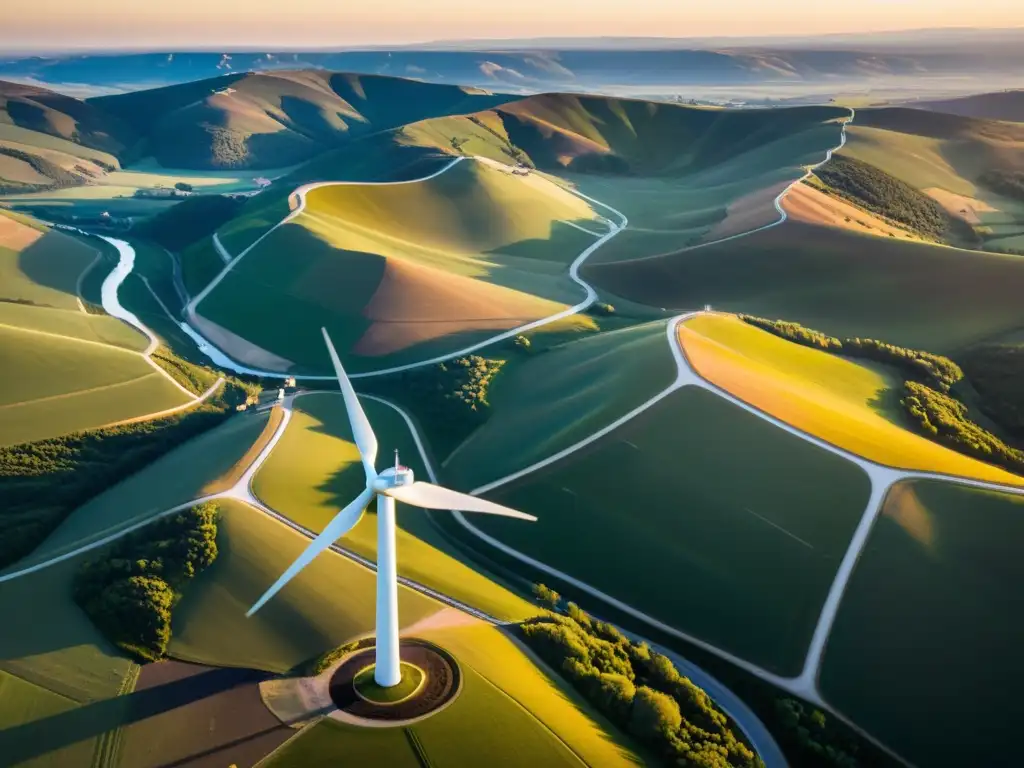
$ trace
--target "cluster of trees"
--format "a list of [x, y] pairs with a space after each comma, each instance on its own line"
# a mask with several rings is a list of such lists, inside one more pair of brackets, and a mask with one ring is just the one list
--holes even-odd
[[981, 397], [980, 408], [1001, 427], [1014, 437], [1024, 438], [1024, 345], [1000, 344], [987, 344], [971, 348], [958, 357], [970, 381]]
[[608, 303], [602, 302], [596, 302], [590, 306], [589, 310], [591, 314], [602, 316], [609, 316], [614, 315], [616, 311], [614, 306]]
[[177, 446], [219, 424], [233, 413], [235, 406], [245, 401], [250, 387], [232, 378], [207, 400], [194, 408], [162, 418], [66, 435], [35, 442], [0, 447], [0, 569], [27, 555], [76, 508], [114, 484], [137, 471]]
[[164, 657], [171, 637], [172, 612], [187, 584], [215, 561], [218, 553], [216, 541], [218, 509], [212, 504], [208, 503], [153, 523], [140, 531], [123, 538], [97, 558], [85, 562], [76, 573], [73, 594], [76, 601], [109, 640], [141, 661], [153, 661]]
[[413, 405], [419, 417], [430, 425], [436, 446], [453, 446], [485, 421], [489, 413], [488, 390], [492, 380], [504, 365], [506, 361], [472, 355], [405, 372], [382, 380], [378, 386], [383, 393], [395, 395]]
[[824, 713], [793, 699], [778, 699], [775, 704], [775, 716], [783, 730], [783, 743], [787, 748], [787, 757], [791, 752], [799, 756], [801, 764], [842, 768], [855, 768], [859, 765], [857, 759], [858, 745], [848, 735], [837, 729]]
[[992, 169], [981, 175], [978, 180], [982, 184], [996, 193], [1020, 200], [1024, 200], [1024, 171], [1019, 171], [996, 169]]
[[925, 435], [957, 450], [985, 461], [999, 465], [1013, 472], [1024, 475], [1024, 451], [1009, 446], [996, 436], [968, 418], [968, 409], [964, 404], [950, 396], [913, 381], [906, 381], [904, 385], [905, 395], [901, 402], [905, 410], [915, 427]]
[[830, 190], [870, 211], [886, 218], [905, 225], [922, 234], [937, 239], [944, 238], [952, 224], [950, 217], [938, 203], [912, 186], [890, 175], [873, 165], [841, 155], [835, 155], [830, 162], [815, 170], [815, 174]]
[[763, 765], [753, 751], [736, 736], [726, 716], [716, 708], [706, 693], [680, 674], [668, 658], [653, 651], [645, 644], [630, 642], [615, 626], [593, 619], [574, 604], [568, 603], [568, 615], [547, 614], [530, 619], [519, 626], [527, 642], [543, 658], [562, 672], [584, 696], [608, 717], [658, 753], [667, 765], [718, 768], [729, 766], [753, 767]]
[[802, 345], [851, 357], [873, 360], [899, 368], [911, 379], [926, 384], [943, 392], [948, 392], [952, 386], [963, 378], [963, 371], [955, 362], [946, 357], [923, 351], [905, 348], [872, 339], [853, 338], [839, 339], [805, 327], [795, 322], [772, 320], [746, 315], [739, 315], [743, 321], [781, 337]]
[[344, 657], [362, 647], [374, 644], [372, 639], [364, 639], [350, 642], [331, 649], [320, 655], [300, 665], [295, 669], [300, 676], [315, 676], [320, 675]]
[[202, 238], [210, 235], [225, 223], [238, 215], [245, 202], [245, 198], [235, 198], [222, 195], [200, 195], [187, 198], [141, 223], [138, 227], [138, 233], [169, 250], [178, 252]]

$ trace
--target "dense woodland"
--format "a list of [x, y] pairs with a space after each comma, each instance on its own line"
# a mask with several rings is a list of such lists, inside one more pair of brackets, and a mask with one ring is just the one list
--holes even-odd
[[25, 162], [37, 173], [50, 180], [46, 183], [37, 183], [21, 182], [8, 179], [0, 179], [0, 195], [21, 194], [83, 185], [88, 182], [85, 175], [77, 175], [41, 156], [27, 153], [13, 148], [0, 146], [0, 154]]
[[923, 235], [936, 239], [944, 239], [953, 223], [951, 218], [937, 202], [915, 188], [872, 165], [841, 155], [835, 155], [830, 162], [815, 170], [815, 174], [830, 190], [867, 210], [904, 225]]
[[665, 765], [710, 768], [764, 765], [753, 751], [737, 737], [728, 718], [716, 708], [706, 693], [680, 674], [668, 658], [651, 650], [647, 645], [631, 642], [613, 625], [595, 620], [570, 602], [567, 615], [549, 613], [522, 622], [520, 629], [528, 644], [571, 681], [574, 686], [605, 715], [661, 756]]
[[967, 406], [950, 396], [913, 381], [908, 381], [904, 383], [905, 394], [901, 403], [918, 431], [956, 450], [997, 465], [1019, 474], [1024, 474], [1024, 451], [1009, 446], [996, 436], [968, 418]]
[[[967, 406], [953, 395], [953, 387], [965, 377], [958, 364], [948, 358], [923, 351], [908, 349], [870, 339], [837, 339], [792, 322], [741, 315], [743, 321], [793, 342], [849, 357], [868, 359], [890, 365], [901, 371], [906, 378], [900, 403], [910, 425], [921, 434], [961, 452], [1024, 475], [1024, 452], [1011, 446], [969, 418]], [[1013, 434], [1023, 426], [1024, 398], [1020, 384], [1024, 370], [1024, 348], [1005, 345], [986, 345], [967, 352], [965, 356], [977, 378], [970, 378], [981, 398], [980, 408]]]
[[75, 509], [116, 483], [141, 469], [174, 448], [221, 423], [248, 397], [252, 387], [232, 379], [199, 406], [166, 417], [66, 435], [30, 443], [0, 447], [0, 569], [30, 553]]
[[200, 395], [206, 392], [218, 379], [218, 373], [208, 368], [190, 363], [176, 356], [167, 347], [161, 347], [150, 357], [179, 384], [194, 394]]
[[1024, 439], [1024, 344], [988, 344], [974, 347], [958, 356], [968, 378], [980, 397], [980, 409], [1009, 434], [1016, 438]]
[[997, 169], [992, 169], [981, 175], [977, 181], [998, 194], [1024, 201], [1024, 171], [1020, 171]]
[[210, 235], [228, 221], [238, 215], [247, 199], [230, 197], [223, 195], [197, 195], [186, 199], [148, 219], [137, 227], [137, 233], [153, 241], [171, 251], [177, 252], [202, 238]]
[[74, 598], [109, 640], [141, 661], [153, 661], [164, 657], [171, 637], [173, 609], [187, 584], [215, 561], [218, 553], [216, 541], [218, 509], [211, 502], [157, 521], [119, 540], [97, 557], [84, 563], [75, 575]]

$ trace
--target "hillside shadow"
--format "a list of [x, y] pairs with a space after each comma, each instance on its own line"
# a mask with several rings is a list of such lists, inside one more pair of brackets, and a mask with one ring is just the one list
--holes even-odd
[[[77, 283], [79, 275], [88, 267], [94, 254], [84, 245], [76, 242], [68, 243], [68, 237], [50, 230], [18, 253], [18, 269], [32, 282], [39, 286], [65, 294], [63, 305], [74, 304], [77, 297]], [[42, 302], [53, 304], [62, 297], [54, 297], [49, 300], [41, 299]]]

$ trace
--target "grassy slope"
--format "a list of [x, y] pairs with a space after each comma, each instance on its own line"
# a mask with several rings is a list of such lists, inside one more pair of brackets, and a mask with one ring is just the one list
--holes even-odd
[[869, 366], [798, 345], [756, 328], [732, 316], [703, 315], [685, 322], [680, 330], [680, 340], [690, 363], [700, 375], [750, 404], [802, 430], [873, 461], [901, 468], [940, 472], [996, 482], [1024, 485], [1024, 478], [954, 452], [904, 428], [898, 400], [902, 395], [902, 379], [882, 366]]
[[[233, 74], [224, 77], [91, 100], [96, 105], [124, 119], [149, 138], [150, 148], [163, 165], [197, 168], [277, 168], [294, 163], [359, 136], [438, 115], [474, 112], [510, 100], [508, 96], [484, 95], [455, 86], [435, 85], [384, 77], [315, 72], [277, 72]], [[233, 93], [217, 93], [229, 87]]]
[[488, 762], [498, 766], [549, 765], [627, 766], [639, 764], [640, 758], [613, 728], [575, 693], [536, 664], [521, 647], [496, 628], [477, 622], [424, 630], [417, 635], [438, 643], [456, 656], [463, 674], [463, 688], [457, 699], [440, 713], [404, 729], [359, 729], [327, 719], [298, 735], [265, 764], [272, 768], [330, 765], [345, 759], [358, 763], [370, 759], [391, 766], [420, 766], [406, 731], [411, 731], [432, 767], [453, 768], [478, 764], [481, 755], [487, 755]]
[[[337, 394], [307, 394], [296, 402], [296, 409], [285, 435], [254, 479], [254, 492], [265, 504], [307, 528], [319, 532], [365, 485], [362, 466], [353, 442], [342, 400]], [[505, 620], [520, 620], [535, 613], [535, 607], [445, 551], [446, 546], [422, 510], [402, 506], [398, 519], [399, 573]], [[399, 449], [402, 460], [422, 479], [428, 479], [405, 421], [392, 409], [374, 401], [362, 401], [383, 449], [377, 463], [382, 466], [389, 461], [393, 447]], [[376, 551], [376, 516], [368, 513], [341, 541], [341, 545], [374, 560]]]
[[123, 527], [203, 495], [223, 489], [223, 478], [235, 475], [237, 463], [247, 456], [251, 445], [259, 439], [269, 416], [249, 413], [240, 415], [186, 443], [77, 509], [21, 565], [42, 561], [114, 532]]
[[519, 364], [509, 374], [500, 374], [489, 393], [491, 412], [489, 419], [456, 449], [444, 463], [444, 476], [460, 488], [471, 489], [523, 468], [575, 443], [610, 423], [670, 385], [676, 377], [676, 368], [667, 340], [664, 322], [653, 322], [566, 343]]
[[[820, 685], [826, 700], [914, 764], [1000, 764], [1016, 742], [1018, 731], [1016, 681], [1024, 675], [1020, 646], [1024, 640], [1024, 626], [1016, 606], [1024, 575], [1016, 543], [1024, 533], [1024, 498], [927, 481], [896, 485], [859, 561], [843, 601], [826, 650]], [[970, 733], [970, 738], [935, 738], [935, 733]]]
[[38, 440], [171, 408], [187, 402], [188, 398], [133, 351], [145, 347], [145, 338], [114, 318], [82, 313], [76, 296], [79, 277], [93, 264], [98, 252], [81, 240], [44, 228], [25, 216], [0, 216], [0, 298], [9, 300], [0, 303], [0, 346], [4, 347], [4, 366], [18, 375], [7, 375], [0, 396], [0, 443], [9, 444]]
[[474, 519], [474, 524], [519, 550], [567, 572], [679, 628], [780, 673], [797, 673], [834, 571], [867, 501], [868, 479], [856, 467], [770, 425], [703, 390], [683, 388], [584, 451], [490, 493], [488, 497], [539, 516], [538, 523], [517, 527], [500, 520]]
[[[427, 182], [394, 186], [348, 185], [321, 188], [309, 193], [307, 214], [274, 231], [236, 267], [198, 307], [196, 311], [261, 346], [307, 368], [322, 368], [326, 362], [318, 327], [327, 326], [338, 345], [355, 353], [354, 370], [422, 359], [558, 311], [582, 298], [582, 291], [564, 276], [568, 262], [593, 241], [593, 237], [556, 223], [561, 219], [585, 220], [593, 215], [586, 203], [536, 176], [519, 177], [480, 163], [466, 162]], [[252, 313], [252, 307], [273, 301], [276, 313]], [[302, 321], [302, 328], [280, 322], [281, 315]], [[282, 261], [282, 251], [292, 256]]]
[[97, 739], [110, 729], [118, 727], [120, 710], [116, 702], [109, 701], [120, 694], [133, 665], [105, 640], [71, 598], [71, 584], [74, 573], [85, 557], [80, 556], [0, 586], [0, 609], [4, 615], [27, 618], [10, 624], [0, 636], [0, 722], [6, 730], [0, 730], [0, 752], [6, 759], [4, 765], [39, 766], [89, 765]]
[[[331, 551], [320, 556], [251, 619], [244, 613], [298, 556], [310, 540], [261, 512], [237, 501], [221, 501], [222, 516], [219, 529], [217, 562], [196, 580], [177, 608], [169, 654], [183, 659], [223, 666], [235, 666], [283, 672], [346, 641], [372, 631], [374, 622], [375, 573]], [[440, 610], [440, 603], [400, 586], [399, 607], [403, 625], [407, 626]]]
[[[998, 195], [979, 183], [977, 178], [990, 169], [1024, 170], [1024, 125], [903, 109], [880, 109], [859, 112], [843, 154], [874, 165], [943, 202], [946, 192], [968, 198], [950, 207], [951, 213], [992, 231], [985, 235], [986, 246], [994, 250], [1009, 246], [999, 240], [1024, 234], [1024, 204]], [[966, 217], [959, 212], [969, 207], [975, 213]]]
[[945, 100], [911, 103], [914, 108], [983, 119], [1007, 121], [1024, 121], [1024, 91], [1017, 90], [973, 95]]
[[656, 306], [697, 308], [709, 302], [717, 309], [771, 317], [782, 316], [833, 335], [881, 338], [899, 345], [945, 353], [1024, 326], [1024, 309], [1018, 299], [1024, 289], [1024, 263], [1019, 258], [867, 236], [793, 221], [736, 241], [689, 252], [630, 263], [605, 265], [583, 270], [585, 279], [626, 298]]

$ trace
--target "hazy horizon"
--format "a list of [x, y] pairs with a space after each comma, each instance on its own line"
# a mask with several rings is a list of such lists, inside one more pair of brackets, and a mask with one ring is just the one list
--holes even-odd
[[969, 6], [954, 0], [872, 0], [818, 7], [809, 15], [802, 0], [779, 0], [771, 6], [749, 0], [721, 0], [711, 6], [680, 8], [677, 0], [633, 0], [626, 8], [609, 0], [525, 0], [484, 13], [466, 0], [432, 0], [427, 10], [419, 0], [381, 0], [366, 7], [340, 9], [332, 0], [295, 0], [284, 4], [271, 0], [250, 0], [242, 13], [235, 5], [216, 0], [178, 0], [172, 8], [143, 5], [132, 0], [94, 0], [86, 5], [75, 0], [37, 0], [9, 11], [0, 32], [0, 50], [12, 52], [96, 49], [136, 50], [201, 49], [285, 49], [436, 45], [448, 42], [543, 38], [633, 37], [638, 38], [758, 37], [849, 34], [949, 28], [996, 29], [1024, 27], [1024, 4], [1016, 0], [979, 0]]

